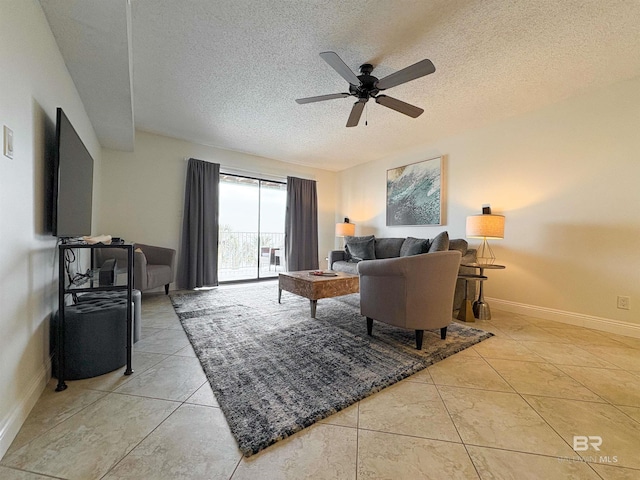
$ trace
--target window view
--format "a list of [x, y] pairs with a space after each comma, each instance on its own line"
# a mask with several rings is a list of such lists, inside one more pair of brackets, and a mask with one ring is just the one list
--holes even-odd
[[286, 205], [286, 183], [263, 180], [228, 174], [220, 174], [220, 202], [218, 268], [218, 277], [220, 282], [271, 277], [277, 276], [278, 272], [284, 270], [284, 229]]

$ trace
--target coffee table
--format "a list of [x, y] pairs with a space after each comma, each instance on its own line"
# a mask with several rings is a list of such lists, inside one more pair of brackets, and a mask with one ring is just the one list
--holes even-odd
[[311, 275], [309, 270], [304, 271], [284, 272], [279, 274], [279, 280], [278, 303], [281, 303], [282, 290], [285, 290], [291, 293], [301, 296], [310, 300], [310, 308], [311, 318], [316, 318], [317, 299], [336, 297], [359, 292], [359, 275], [352, 274], [341, 272], [330, 272], [337, 274], [334, 276], [319, 276]]

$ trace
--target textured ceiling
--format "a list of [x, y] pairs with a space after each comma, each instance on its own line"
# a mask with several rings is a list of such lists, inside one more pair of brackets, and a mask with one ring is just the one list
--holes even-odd
[[[336, 170], [386, 156], [507, 117], [526, 112], [599, 86], [640, 75], [640, 0], [487, 0], [465, 1], [443, 0], [351, 0], [347, 1], [241, 0], [131, 0], [133, 63], [133, 97], [136, 128], [196, 142], [300, 164]], [[365, 61], [375, 66], [374, 75], [381, 78], [427, 57], [434, 63], [437, 72], [384, 92], [426, 110], [415, 120], [370, 101], [358, 127], [344, 128], [353, 103], [352, 97], [298, 106], [294, 99], [347, 91], [347, 83], [318, 56], [322, 51], [335, 51], [354, 72]]]

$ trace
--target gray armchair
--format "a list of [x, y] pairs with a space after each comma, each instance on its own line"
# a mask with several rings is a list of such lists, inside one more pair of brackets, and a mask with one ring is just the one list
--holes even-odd
[[[168, 294], [170, 284], [174, 281], [175, 273], [174, 265], [175, 263], [175, 250], [167, 248], [136, 243], [134, 254], [134, 288], [142, 292], [162, 286], [165, 286], [165, 293]], [[100, 266], [108, 259], [115, 258], [119, 269], [127, 266], [127, 260], [126, 251], [119, 249], [96, 249], [96, 256], [97, 265]]]
[[378, 260], [362, 261], [358, 263], [358, 271], [360, 275], [360, 300], [361, 314], [366, 317], [368, 335], [372, 334], [373, 319], [406, 329], [414, 329], [416, 334], [416, 349], [421, 350], [424, 330], [440, 328], [442, 340], [446, 338], [447, 326], [452, 322], [452, 307], [455, 288], [461, 256], [458, 250], [447, 251]]

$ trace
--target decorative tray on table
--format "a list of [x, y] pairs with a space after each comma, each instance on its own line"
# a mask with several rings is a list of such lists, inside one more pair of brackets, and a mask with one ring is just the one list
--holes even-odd
[[328, 272], [322, 271], [313, 271], [309, 272], [309, 275], [315, 276], [330, 277], [334, 277], [338, 276], [335, 272], [331, 272], [327, 271]]

